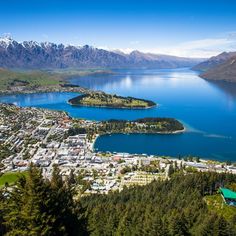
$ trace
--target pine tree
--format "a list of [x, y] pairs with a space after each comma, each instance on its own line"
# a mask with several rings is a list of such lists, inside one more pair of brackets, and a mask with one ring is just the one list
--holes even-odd
[[3, 217], [7, 232], [8, 235], [53, 235], [57, 236], [64, 235], [85, 235], [85, 232], [82, 226], [81, 213], [81, 207], [73, 199], [73, 193], [69, 187], [64, 184], [57, 168], [54, 169], [51, 181], [43, 179], [41, 171], [35, 167], [31, 166], [27, 177], [21, 176], [11, 191], [7, 193], [9, 197], [4, 202], [4, 215]]
[[3, 190], [2, 192], [0, 188], [0, 235], [4, 235], [5, 233], [4, 218], [3, 219], [4, 211], [4, 206], [3, 201], [4, 203], [4, 199]]

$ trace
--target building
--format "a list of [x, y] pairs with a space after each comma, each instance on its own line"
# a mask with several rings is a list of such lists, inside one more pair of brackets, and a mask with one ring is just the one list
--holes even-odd
[[233, 191], [229, 189], [225, 188], [220, 188], [219, 190], [226, 204], [232, 206], [236, 206], [236, 192]]
[[150, 183], [155, 180], [160, 179], [164, 179], [164, 175], [162, 173], [152, 174], [139, 171], [141, 172], [132, 172], [128, 173], [122, 178], [121, 183], [121, 187], [126, 186], [128, 187], [136, 185], [146, 185]]

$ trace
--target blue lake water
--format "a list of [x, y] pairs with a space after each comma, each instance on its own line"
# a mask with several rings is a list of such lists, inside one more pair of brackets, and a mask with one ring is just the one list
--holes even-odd
[[185, 124], [187, 128], [187, 132], [182, 134], [168, 135], [144, 135], [140, 134], [128, 135], [120, 134], [103, 136], [97, 139], [95, 146], [98, 150], [105, 151], [110, 151], [154, 154], [175, 156], [193, 154], [201, 157], [222, 160], [231, 160], [236, 161], [236, 85], [222, 82], [211, 82], [201, 79], [196, 72], [183, 68], [185, 69], [153, 70], [117, 70], [115, 75], [89, 76], [71, 79], [70, 82], [76, 84], [96, 90], [102, 90], [109, 93], [115, 93], [121, 95], [147, 99], [155, 101], [159, 105], [153, 109], [139, 110], [135, 110], [100, 108], [73, 107], [66, 103], [67, 100], [77, 95], [76, 93], [48, 93], [24, 95], [12, 95], [0, 97], [0, 102], [10, 102], [20, 106], [30, 106], [67, 111], [71, 116], [97, 120], [112, 119], [133, 119], [145, 117], [173, 117], [178, 119]]

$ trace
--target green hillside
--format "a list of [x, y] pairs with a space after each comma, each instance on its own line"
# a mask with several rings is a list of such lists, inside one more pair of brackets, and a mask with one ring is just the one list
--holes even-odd
[[11, 71], [3, 69], [0, 69], [0, 90], [5, 90], [9, 88], [10, 87], [19, 86], [34, 87], [45, 86], [58, 85], [62, 82], [62, 78], [60, 76], [54, 75], [44, 72], [37, 71], [21, 72]]

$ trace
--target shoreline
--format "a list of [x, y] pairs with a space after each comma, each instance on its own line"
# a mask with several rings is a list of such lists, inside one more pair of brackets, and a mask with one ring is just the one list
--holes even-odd
[[[95, 93], [99, 93], [102, 91], [95, 91], [82, 87], [78, 86], [74, 87], [73, 86], [69, 87], [64, 86], [66, 87], [61, 87], [43, 88], [38, 90], [34, 90], [14, 91], [0, 91], [0, 96], [4, 96], [19, 95], [24, 94], [22, 95], [32, 94], [36, 94], [56, 92], [63, 92], [79, 93], [78, 97], [79, 96], [85, 94]], [[92, 105], [78, 104], [74, 104], [68, 101], [67, 99], [66, 103], [72, 106], [76, 107], [76, 106], [96, 108], [103, 108], [116, 109], [141, 110], [150, 109], [158, 106], [160, 105], [155, 103], [155, 105], [144, 107], [120, 107], [101, 105]], [[139, 100], [138, 97], [137, 100]]]
[[94, 139], [92, 141], [91, 146], [91, 150], [92, 152], [96, 152], [94, 147], [96, 140], [101, 136], [98, 134], [96, 134]]
[[13, 95], [17, 95], [32, 94], [43, 93], [60, 92], [65, 92], [78, 93], [83, 94], [82, 90], [80, 89], [73, 88], [69, 89], [55, 88], [51, 89], [34, 90], [18, 91], [3, 91], [5, 92], [0, 91], [0, 96]]

